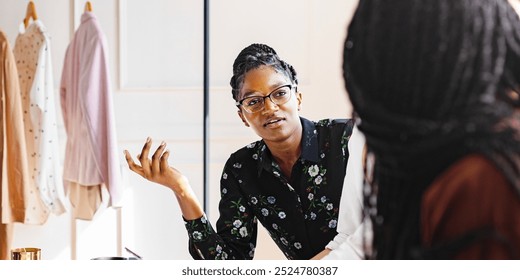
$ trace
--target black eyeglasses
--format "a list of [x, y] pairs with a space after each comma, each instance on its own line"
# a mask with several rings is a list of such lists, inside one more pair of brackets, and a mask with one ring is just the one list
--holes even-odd
[[288, 85], [283, 85], [277, 88], [270, 93], [266, 96], [252, 96], [244, 98], [241, 100], [236, 102], [236, 106], [242, 106], [243, 109], [249, 113], [255, 113], [260, 111], [264, 109], [265, 103], [265, 99], [268, 98], [276, 105], [282, 105], [288, 102], [292, 95], [291, 93], [293, 88], [296, 88], [291, 84], [286, 84]]

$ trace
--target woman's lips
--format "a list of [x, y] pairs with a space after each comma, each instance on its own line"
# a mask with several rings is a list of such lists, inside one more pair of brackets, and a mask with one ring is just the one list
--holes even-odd
[[285, 118], [282, 117], [279, 117], [270, 119], [265, 123], [264, 122], [264, 127], [271, 126], [275, 126], [279, 125], [282, 121], [285, 121]]

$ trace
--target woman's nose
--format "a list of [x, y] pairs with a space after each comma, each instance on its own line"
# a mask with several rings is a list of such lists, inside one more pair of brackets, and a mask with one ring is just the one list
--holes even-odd
[[264, 108], [263, 112], [270, 112], [278, 109], [279, 108], [270, 98], [266, 98], [264, 102]]

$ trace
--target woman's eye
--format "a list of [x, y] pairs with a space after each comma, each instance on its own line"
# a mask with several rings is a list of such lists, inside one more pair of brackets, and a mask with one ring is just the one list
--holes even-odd
[[275, 98], [279, 98], [284, 96], [288, 93], [287, 92], [286, 90], [281, 90], [279, 91], [274, 93], [273, 95]]
[[250, 98], [252, 99], [248, 100], [246, 104], [248, 105], [246, 106], [253, 106], [260, 102], [260, 98]]

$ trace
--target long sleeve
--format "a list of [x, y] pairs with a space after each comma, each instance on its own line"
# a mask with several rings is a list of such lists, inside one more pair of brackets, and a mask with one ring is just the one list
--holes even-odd
[[0, 31], [0, 41], [2, 49], [2, 84], [1, 88], [3, 97], [2, 120], [3, 127], [2, 136], [2, 223], [19, 222], [24, 222], [25, 218], [25, 201], [24, 197], [30, 183], [24, 132], [23, 117], [17, 70], [14, 56], [11, 50], [4, 33]]
[[31, 116], [34, 133], [37, 137], [35, 145], [35, 153], [40, 155], [36, 164], [38, 172], [35, 182], [43, 202], [51, 212], [57, 215], [64, 213], [66, 211], [65, 202], [65, 197], [62, 180], [61, 173], [58, 137], [54, 96], [54, 91], [52, 70], [50, 41], [47, 35], [45, 36], [42, 46], [40, 47], [38, 61], [33, 83], [29, 95], [31, 99]]
[[82, 15], [82, 22], [67, 49], [63, 69], [60, 90], [60, 98], [65, 127], [67, 134], [63, 175], [65, 181], [83, 186], [105, 185], [110, 195], [109, 206], [117, 206], [121, 199], [122, 193], [121, 170], [117, 142], [115, 120], [109, 74], [106, 38], [93, 14], [87, 12]]
[[16, 60], [18, 70], [23, 113], [23, 127], [25, 135], [30, 181], [30, 186], [24, 197], [26, 205], [25, 210], [25, 223], [42, 225], [46, 222], [50, 213], [58, 215], [66, 212], [64, 192], [60, 170], [60, 158], [54, 99], [54, 84], [52, 74], [50, 39], [45, 27], [41, 21], [37, 20], [26, 28], [21, 24], [13, 52]]
[[0, 259], [4, 260], [9, 259], [9, 254], [12, 238], [12, 222], [23, 222], [25, 219], [25, 206], [24, 195], [29, 183], [29, 174], [28, 165], [26, 160], [27, 156], [23, 126], [22, 115], [22, 110], [17, 70], [13, 53], [4, 33], [0, 30], [0, 91], [2, 95], [1, 110], [1, 115], [2, 119], [0, 123], [1, 129], [1, 184], [0, 199], [1, 203], [0, 240]]
[[118, 158], [114, 111], [113, 111], [112, 94], [109, 81], [108, 61], [106, 41], [103, 35], [95, 38], [85, 50], [85, 56], [89, 58], [88, 64], [80, 69], [80, 73], [79, 88], [85, 91], [80, 95], [83, 99], [83, 103], [85, 112], [86, 122], [92, 137], [92, 146], [96, 155], [95, 158], [100, 169], [105, 183], [110, 194], [111, 205], [115, 205], [119, 203], [122, 194], [120, 188], [121, 183], [120, 166]]
[[224, 169], [221, 180], [221, 199], [219, 205], [220, 216], [217, 222], [217, 233], [213, 228], [205, 216], [198, 220], [184, 221], [190, 238], [189, 245], [189, 249], [190, 253], [194, 259], [252, 259], [254, 256], [254, 250], [256, 246], [257, 232], [257, 221], [252, 210], [248, 205], [246, 199], [240, 194], [238, 181], [233, 175], [229, 164], [234, 161], [228, 160]]
[[335, 237], [326, 247], [332, 250], [324, 259], [361, 259], [363, 255], [362, 247], [363, 243], [363, 236], [362, 217], [363, 197], [362, 193], [363, 171], [362, 159], [365, 140], [361, 132], [354, 126], [352, 134], [348, 143], [349, 157], [347, 165], [340, 205], [340, 210], [338, 220], [338, 233]]

